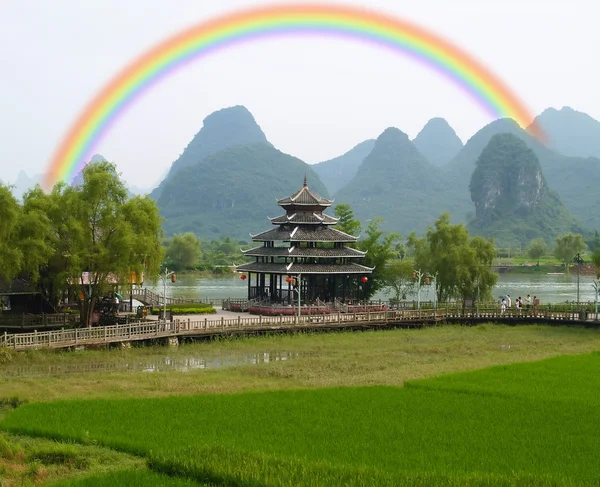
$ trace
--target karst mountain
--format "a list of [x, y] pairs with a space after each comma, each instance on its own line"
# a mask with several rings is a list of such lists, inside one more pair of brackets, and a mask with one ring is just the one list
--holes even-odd
[[429, 162], [436, 166], [443, 166], [453, 159], [463, 147], [463, 143], [454, 130], [444, 118], [431, 118], [415, 138], [413, 143]]
[[557, 194], [548, 187], [538, 158], [522, 139], [511, 133], [501, 133], [493, 136], [477, 160], [475, 169], [470, 179], [470, 195], [475, 206], [476, 216], [468, 225], [474, 233], [488, 237], [494, 237], [497, 243], [503, 246], [510, 245], [519, 245], [526, 246], [533, 238], [544, 238], [549, 244], [558, 236], [565, 233], [582, 231], [580, 225], [565, 207]]

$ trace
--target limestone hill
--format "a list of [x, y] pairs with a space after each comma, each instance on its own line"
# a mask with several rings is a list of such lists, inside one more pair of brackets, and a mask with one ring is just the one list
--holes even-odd
[[453, 181], [458, 189], [459, 204], [465, 204], [470, 195], [468, 186], [478, 158], [493, 136], [502, 133], [509, 133], [517, 136], [532, 150], [539, 161], [549, 186], [557, 192], [564, 204], [579, 221], [587, 228], [600, 228], [600, 214], [596, 210], [600, 204], [600, 194], [597, 190], [600, 184], [600, 160], [593, 158], [569, 157], [552, 150], [521, 128], [512, 119], [501, 119], [488, 124], [467, 141], [464, 147], [451, 162], [442, 168], [449, 180]]
[[157, 202], [164, 219], [165, 234], [170, 235], [175, 233], [192, 232], [204, 239], [218, 238], [228, 236], [249, 240], [249, 233], [255, 234], [270, 228], [272, 223], [266, 218], [280, 216], [276, 200], [289, 195], [298, 189], [306, 175], [310, 187], [323, 196], [328, 197], [327, 190], [311, 166], [296, 158], [281, 152], [267, 142], [234, 146], [205, 157], [201, 162], [183, 168], [168, 177], [163, 186], [161, 195]]
[[549, 147], [567, 156], [592, 157], [600, 158], [600, 122], [596, 120], [587, 114], [568, 107], [564, 107], [560, 110], [549, 108], [542, 112], [534, 121], [544, 130]]
[[369, 139], [359, 144], [349, 151], [344, 154], [333, 159], [315, 164], [312, 167], [319, 176], [331, 195], [333, 195], [350, 181], [356, 174], [359, 167], [371, 151], [375, 144], [375, 140]]
[[493, 136], [478, 158], [470, 183], [471, 198], [476, 207], [476, 218], [468, 225], [474, 233], [488, 237], [494, 237], [498, 245], [527, 245], [533, 238], [543, 238], [550, 243], [559, 235], [572, 231], [576, 232], [581, 231], [580, 225], [564, 206], [556, 193], [548, 188], [538, 158], [517, 135], [506, 133]]
[[414, 230], [423, 231], [445, 210], [464, 219], [467, 211], [473, 207], [468, 200], [456, 205], [458, 199], [453, 186], [445, 181], [440, 171], [421, 154], [405, 133], [396, 128], [388, 128], [378, 138], [373, 149], [363, 162], [354, 178], [336, 194], [336, 203], [350, 203], [357, 217], [364, 222], [375, 217], [385, 218], [383, 228], [408, 234]]
[[204, 119], [202, 128], [193, 138], [180, 156], [173, 163], [167, 176], [159, 186], [152, 191], [151, 197], [158, 200], [161, 194], [164, 184], [180, 170], [199, 163], [209, 155], [230, 147], [252, 143], [268, 143], [265, 135], [248, 109], [243, 106], [236, 106], [215, 111]]
[[429, 162], [436, 166], [443, 166], [453, 159], [456, 155], [463, 147], [463, 143], [452, 128], [444, 118], [434, 118], [429, 120], [413, 141], [418, 150], [422, 153]]

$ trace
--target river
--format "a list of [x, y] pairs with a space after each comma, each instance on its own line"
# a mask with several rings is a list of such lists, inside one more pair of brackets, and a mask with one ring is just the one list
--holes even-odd
[[[494, 298], [507, 294], [514, 298], [520, 296], [524, 298], [528, 294], [539, 297], [541, 303], [557, 303], [577, 300], [577, 273], [561, 275], [541, 274], [520, 274], [508, 272], [499, 274], [499, 280], [493, 291]], [[217, 278], [201, 277], [193, 275], [180, 275], [175, 283], [167, 282], [166, 293], [168, 297], [176, 297], [202, 299], [217, 298], [245, 298], [247, 294], [247, 283], [241, 280], [238, 275]], [[580, 276], [580, 301], [588, 301], [593, 302], [595, 298], [595, 292], [592, 286], [592, 276]], [[433, 289], [429, 286], [424, 286], [421, 291], [421, 300], [426, 301], [433, 299]], [[386, 300], [393, 296], [380, 292], [373, 298]], [[160, 285], [151, 289], [162, 295], [164, 286]], [[408, 295], [407, 299], [416, 299], [416, 295]]]

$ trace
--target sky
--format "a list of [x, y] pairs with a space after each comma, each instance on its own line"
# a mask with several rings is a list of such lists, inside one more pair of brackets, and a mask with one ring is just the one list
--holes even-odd
[[[142, 96], [114, 124], [96, 151], [116, 164], [127, 183], [146, 189], [154, 186], [202, 126], [203, 119], [215, 110], [234, 105], [246, 105], [275, 147], [312, 164], [340, 155], [367, 138], [376, 138], [386, 127], [396, 126], [413, 138], [431, 117], [444, 117], [464, 141], [492, 119], [476, 102], [436, 72], [401, 55], [353, 41], [327, 38], [271, 38], [233, 47], [205, 57], [173, 73]], [[0, 133], [0, 181], [14, 182], [20, 169], [31, 175], [44, 173], [60, 141], [88, 102], [120, 69], [157, 43], [189, 26], [243, 7], [265, 4], [254, 0], [175, 0], [0, 0]], [[348, 0], [336, 3], [360, 5], [418, 23], [466, 50], [507, 83], [536, 115], [548, 107], [570, 106], [600, 120], [600, 65], [596, 62], [600, 36], [597, 24], [600, 6], [595, 0], [370, 0], [366, 2]]]

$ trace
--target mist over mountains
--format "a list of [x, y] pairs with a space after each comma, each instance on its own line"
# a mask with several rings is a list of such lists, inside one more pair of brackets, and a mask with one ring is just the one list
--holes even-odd
[[[389, 127], [375, 139], [366, 139], [338, 157], [312, 165], [280, 151], [271, 143], [250, 112], [243, 105], [221, 109], [206, 117], [201, 128], [151, 193], [165, 219], [164, 226], [167, 235], [191, 231], [203, 238], [230, 236], [247, 240], [250, 233], [257, 233], [270, 227], [269, 217], [277, 217], [276, 199], [290, 195], [301, 187], [305, 175], [312, 190], [341, 203], [349, 203], [363, 224], [376, 217], [384, 218], [383, 229], [406, 234], [415, 231], [422, 233], [444, 211], [449, 211], [454, 222], [466, 222], [473, 233], [495, 237], [498, 245], [527, 244], [534, 234], [550, 241], [567, 229], [592, 231], [600, 228], [599, 196], [596, 190], [600, 181], [600, 123], [584, 113], [565, 107], [559, 110], [548, 108], [535, 119], [547, 135], [544, 142], [533, 137], [510, 119], [499, 119], [483, 127], [464, 144], [445, 119], [432, 118], [412, 141], [400, 128]], [[526, 205], [507, 206], [506, 202], [521, 201], [535, 181], [541, 197]], [[496, 192], [492, 213], [482, 211], [486, 186]], [[21, 172], [14, 192], [21, 193], [37, 181]], [[507, 184], [489, 185], [497, 178]]]

